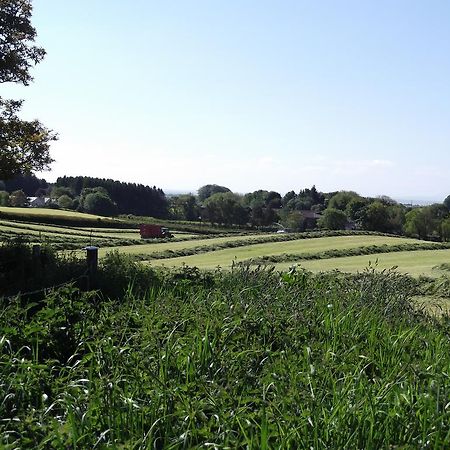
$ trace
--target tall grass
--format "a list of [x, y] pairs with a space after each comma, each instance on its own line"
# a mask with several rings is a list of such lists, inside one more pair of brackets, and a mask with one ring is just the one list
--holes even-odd
[[[41, 305], [23, 306], [18, 299], [0, 311], [0, 441], [4, 448], [130, 448], [444, 448], [450, 446], [450, 321], [438, 321], [413, 311], [408, 298], [415, 288], [410, 279], [389, 271], [382, 273], [370, 269], [354, 277], [337, 273], [315, 275], [301, 270], [278, 275], [274, 270], [236, 268], [230, 272], [202, 273], [195, 269], [183, 268], [177, 271], [158, 273], [149, 281], [137, 276], [119, 301], [68, 287], [50, 294]], [[117, 272], [132, 275], [132, 265]]]

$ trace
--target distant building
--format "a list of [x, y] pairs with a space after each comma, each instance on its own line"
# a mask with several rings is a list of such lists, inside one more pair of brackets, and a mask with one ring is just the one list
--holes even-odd
[[317, 222], [321, 215], [311, 210], [301, 210], [299, 211], [304, 218], [305, 222], [305, 229], [313, 229], [317, 227]]
[[51, 200], [50, 197], [46, 197], [40, 196], [38, 197], [27, 197], [28, 205], [31, 207], [43, 207], [48, 206]]

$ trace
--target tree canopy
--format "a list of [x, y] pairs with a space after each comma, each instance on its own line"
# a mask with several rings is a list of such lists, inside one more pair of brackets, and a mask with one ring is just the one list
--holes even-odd
[[[49, 153], [50, 142], [57, 139], [56, 134], [42, 125], [38, 120], [28, 121], [21, 120], [17, 114], [22, 106], [22, 101], [7, 100], [0, 97], [0, 179], [7, 180], [19, 174], [25, 174], [50, 168], [49, 164], [53, 161]], [[45, 50], [32, 44], [37, 34], [30, 21], [32, 9], [30, 0], [0, 0], [0, 83], [13, 82], [28, 85], [32, 78], [30, 71], [31, 67], [41, 61], [45, 54]]]
[[213, 194], [231, 192], [229, 188], [215, 184], [210, 184], [202, 186], [198, 190], [198, 197], [200, 202], [202, 202], [213, 195]]
[[31, 2], [28, 0], [0, 0], [0, 82], [17, 82], [27, 85], [33, 79], [29, 72], [31, 67], [41, 61], [45, 55], [45, 50], [37, 46], [33, 45], [36, 35], [36, 31], [30, 21], [32, 10]]
[[50, 163], [53, 161], [49, 154], [50, 142], [56, 140], [57, 136], [41, 124], [38, 120], [30, 121], [23, 121], [16, 115], [23, 103], [20, 101], [4, 100], [0, 97], [0, 179], [6, 180], [20, 174], [28, 174], [34, 171], [41, 171], [49, 168]]

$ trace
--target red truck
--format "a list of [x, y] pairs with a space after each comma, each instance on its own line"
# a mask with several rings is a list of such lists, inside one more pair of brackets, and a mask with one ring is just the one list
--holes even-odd
[[160, 225], [150, 224], [142, 224], [139, 226], [140, 230], [140, 234], [142, 239], [161, 238], [168, 238], [172, 237], [172, 235], [167, 227], [164, 227]]

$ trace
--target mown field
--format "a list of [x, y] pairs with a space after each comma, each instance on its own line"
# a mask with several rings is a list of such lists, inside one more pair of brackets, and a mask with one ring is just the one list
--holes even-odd
[[[441, 267], [450, 261], [450, 245], [433, 243], [399, 237], [364, 233], [305, 233], [293, 234], [259, 233], [233, 230], [229, 233], [224, 230], [220, 233], [212, 234], [184, 231], [185, 224], [180, 224], [180, 229], [174, 224], [171, 230], [175, 238], [162, 240], [155, 239], [147, 241], [141, 239], [136, 224], [116, 219], [115, 224], [121, 223], [121, 227], [103, 224], [98, 227], [98, 217], [80, 213], [35, 208], [0, 208], [0, 239], [19, 238], [32, 243], [50, 244], [57, 250], [82, 250], [87, 244], [100, 247], [99, 254], [101, 258], [112, 251], [128, 254], [135, 260], [146, 262], [155, 266], [178, 267], [186, 265], [207, 269], [222, 268], [229, 269], [232, 264], [240, 263], [248, 265], [272, 265], [279, 270], [286, 270], [294, 264], [312, 271], [325, 271], [337, 269], [342, 271], [355, 272], [375, 263], [381, 269], [396, 266], [399, 271], [416, 276], [438, 277], [449, 272]], [[27, 221], [32, 215], [58, 221], [59, 216], [70, 217], [75, 221], [73, 225]], [[18, 214], [17, 219], [3, 218], [5, 209], [9, 215]]]

